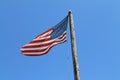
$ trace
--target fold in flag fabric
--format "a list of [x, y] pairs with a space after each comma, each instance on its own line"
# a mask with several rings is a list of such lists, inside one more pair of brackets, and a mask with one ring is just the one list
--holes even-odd
[[47, 30], [46, 31], [39, 35], [30, 42], [27, 44], [21, 47], [21, 51], [23, 55], [30, 56], [39, 56], [45, 54], [47, 54], [50, 49], [54, 46], [58, 44], [62, 43], [66, 41], [66, 35], [68, 20], [68, 16], [66, 16], [62, 21], [53, 27]]

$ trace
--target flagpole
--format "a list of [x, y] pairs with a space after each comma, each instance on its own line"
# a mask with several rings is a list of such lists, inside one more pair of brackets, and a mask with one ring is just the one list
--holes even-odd
[[76, 41], [75, 35], [74, 26], [73, 17], [71, 9], [68, 14], [69, 18], [70, 31], [71, 41], [72, 57], [73, 61], [74, 75], [74, 80], [80, 80], [80, 76], [79, 67], [77, 54]]

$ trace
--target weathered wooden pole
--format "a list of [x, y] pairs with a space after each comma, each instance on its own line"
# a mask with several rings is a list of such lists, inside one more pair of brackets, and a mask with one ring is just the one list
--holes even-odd
[[69, 22], [70, 30], [71, 42], [72, 56], [73, 61], [74, 75], [74, 80], [80, 80], [80, 76], [79, 67], [77, 54], [76, 41], [74, 29], [74, 25], [72, 12], [73, 11], [69, 11], [68, 15], [69, 17]]

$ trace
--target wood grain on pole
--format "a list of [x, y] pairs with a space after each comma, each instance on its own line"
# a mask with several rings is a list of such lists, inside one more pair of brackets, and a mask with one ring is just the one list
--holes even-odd
[[71, 42], [72, 56], [73, 61], [74, 75], [74, 80], [80, 80], [80, 76], [79, 67], [77, 53], [76, 40], [75, 36], [74, 25], [73, 18], [72, 11], [69, 11], [68, 16], [69, 14], [69, 22], [70, 30]]

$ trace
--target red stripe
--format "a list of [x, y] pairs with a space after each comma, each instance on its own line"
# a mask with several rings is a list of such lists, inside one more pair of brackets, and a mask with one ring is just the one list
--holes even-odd
[[36, 37], [36, 38], [52, 30], [54, 29], [52, 28], [51, 28], [47, 30]]
[[[47, 46], [54, 42], [46, 43], [46, 44], [41, 44], [41, 45], [32, 45], [31, 46], [29, 45], [29, 46], [23, 46], [22, 48], [37, 48], [37, 47], [44, 47], [44, 46]], [[59, 39], [62, 39], [62, 40], [65, 39], [66, 37], [64, 37], [66, 35], [66, 33], [63, 34]], [[48, 40], [49, 41], [50, 39]], [[46, 42], [44, 41], [44, 42]], [[64, 38], [63, 37], [64, 37]], [[63, 38], [63, 39], [62, 38]]]
[[29, 56], [40, 56], [46, 54], [46, 53], [42, 54], [24, 54], [22, 55]]
[[[45, 39], [32, 41], [28, 43], [33, 43], [42, 42], [49, 41], [51, 39], [49, 38], [45, 38]], [[60, 39], [67, 34], [66, 33], [62, 34], [62, 36], [58, 39]]]
[[42, 52], [46, 50], [47, 49], [42, 49], [44, 50], [24, 50], [22, 51], [23, 53], [28, 52]]
[[[40, 56], [48, 53], [51, 48], [56, 45], [58, 45], [56, 44], [52, 46], [44, 53], [40, 54], [34, 54], [36, 53], [32, 54], [24, 54], [22, 55], [29, 56]], [[66, 39], [64, 42], [58, 43], [59, 44], [66, 42]]]
[[43, 42], [51, 40], [49, 39], [51, 38], [47, 38], [40, 40], [35, 40], [28, 43], [32, 43]]
[[53, 42], [49, 43], [38, 45], [28, 46], [24, 46], [21, 48], [34, 48], [47, 46], [51, 44]]
[[[47, 49], [48, 48], [41, 50], [20, 50], [23, 52], [41, 52]], [[49, 43], [50, 44], [45, 46], [53, 45], [51, 44], [55, 43], [60, 42], [66, 39], [64, 38], [63, 40], [57, 41], [56, 41]], [[41, 47], [43, 47], [42, 45]], [[32, 48], [34, 48], [33, 46]], [[39, 48], [38, 46], [37, 48]]]
[[[23, 48], [35, 48], [42, 47], [50, 45], [55, 42], [56, 41], [44, 44], [38, 45], [26, 46], [21, 47]], [[61, 41], [67, 38], [65, 36]], [[56, 42], [58, 42], [57, 40]]]

